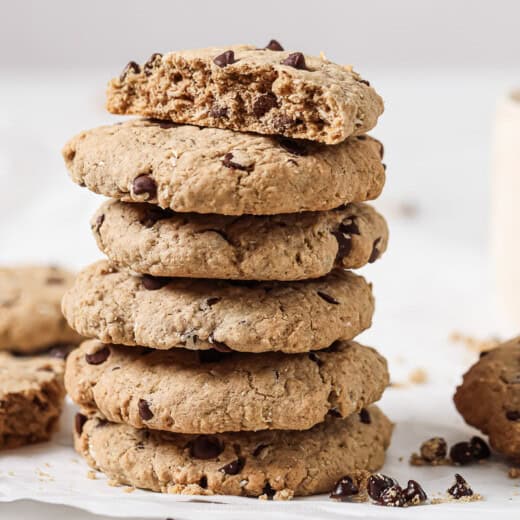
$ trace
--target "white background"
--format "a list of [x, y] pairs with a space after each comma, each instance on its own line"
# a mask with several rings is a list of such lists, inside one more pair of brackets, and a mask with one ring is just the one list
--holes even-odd
[[[152, 52], [233, 43], [264, 44], [274, 36], [287, 48], [316, 54], [323, 50], [331, 60], [353, 64], [386, 99], [386, 112], [373, 133], [385, 143], [388, 180], [384, 195], [375, 205], [387, 216], [392, 232], [389, 252], [381, 261], [366, 269], [366, 276], [373, 281], [378, 305], [374, 326], [363, 338], [388, 356], [394, 381], [404, 381], [417, 366], [427, 370], [429, 381], [426, 386], [390, 391], [382, 404], [404, 432], [416, 432], [410, 452], [429, 434], [445, 434], [458, 441], [470, 433], [451, 405], [451, 393], [475, 355], [447, 339], [455, 329], [480, 338], [511, 335], [515, 330], [495, 304], [492, 269], [489, 252], [489, 194], [493, 124], [496, 102], [520, 81], [518, 65], [520, 2], [510, 1], [414, 0], [322, 1], [143, 1], [0, 1], [0, 263], [51, 261], [78, 268], [100, 257], [88, 228], [88, 219], [102, 199], [69, 182], [59, 152], [66, 139], [77, 131], [116, 120], [103, 111], [105, 83], [131, 59], [143, 62]], [[14, 505], [0, 504], [0, 518], [39, 513], [54, 518], [70, 516], [70, 511], [18, 503]], [[414, 470], [404, 464], [399, 479], [412, 478]], [[514, 482], [506, 483], [502, 495], [514, 497]], [[416, 208], [414, 217], [402, 213], [403, 206]]]

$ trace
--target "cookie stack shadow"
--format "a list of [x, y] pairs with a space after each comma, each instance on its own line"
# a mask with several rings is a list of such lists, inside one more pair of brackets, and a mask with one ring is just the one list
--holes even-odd
[[[75, 420], [75, 446], [90, 465], [118, 483], [164, 492], [192, 494], [228, 494], [280, 499], [329, 491], [341, 476], [380, 469], [393, 426], [375, 405], [389, 382], [386, 361], [377, 351], [351, 340], [371, 325], [374, 306], [371, 284], [351, 270], [377, 260], [387, 248], [388, 232], [384, 218], [363, 201], [378, 197], [384, 185], [383, 146], [364, 133], [374, 126], [383, 108], [378, 94], [352, 70], [322, 59], [285, 52], [273, 41], [264, 49], [241, 47], [153, 55], [142, 67], [132, 61], [108, 87], [108, 106], [111, 112], [145, 117], [80, 133], [62, 151], [73, 181], [109, 198], [92, 218], [92, 231], [101, 250], [109, 258], [83, 269], [63, 300], [63, 311], [71, 327], [90, 339], [68, 357], [65, 380], [68, 392], [81, 409]], [[271, 90], [256, 76], [271, 78]]]

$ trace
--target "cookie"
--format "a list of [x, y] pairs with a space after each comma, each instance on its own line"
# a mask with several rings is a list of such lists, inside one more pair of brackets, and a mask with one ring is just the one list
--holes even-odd
[[97, 193], [113, 198], [131, 202], [148, 202], [179, 212], [214, 213], [226, 215], [240, 215], [245, 214], [264, 215], [329, 210], [349, 202], [358, 202], [376, 198], [381, 192], [385, 179], [385, 171], [381, 159], [383, 147], [378, 141], [366, 136], [350, 139], [336, 146], [326, 146], [313, 143], [248, 134], [240, 134], [227, 130], [180, 126], [145, 120], [133, 120], [119, 125], [107, 126], [80, 133], [65, 145], [63, 155], [73, 181]]
[[70, 325], [85, 337], [96, 337], [106, 343], [143, 346], [159, 349], [178, 347], [198, 350], [211, 348], [249, 352], [282, 351], [288, 353], [304, 352], [329, 347], [334, 341], [351, 339], [370, 326], [374, 307], [371, 286], [361, 277], [347, 271], [335, 271], [321, 279], [302, 282], [240, 282], [178, 278], [155, 278], [148, 275], [135, 276], [111, 267], [107, 261], [101, 261], [84, 269], [63, 299], [63, 311]]
[[388, 229], [384, 218], [371, 207], [363, 203], [351, 204], [334, 211], [296, 214], [281, 216], [249, 216], [235, 217], [215, 215], [179, 214], [147, 204], [131, 204], [112, 200], [104, 203], [92, 218], [91, 226], [98, 245], [114, 265], [130, 268], [136, 272], [158, 276], [247, 280], [301, 280], [324, 276], [335, 267], [357, 268], [374, 261], [387, 249]]
[[382, 466], [392, 433], [392, 424], [377, 407], [371, 406], [362, 416], [355, 414], [346, 419], [331, 418], [307, 431], [290, 431], [272, 430], [197, 436], [136, 429], [125, 424], [114, 424], [101, 419], [77, 415], [74, 447], [93, 468], [100, 470], [113, 480], [119, 483], [156, 491], [194, 495], [207, 495], [216, 494], [272, 497], [276, 499], [329, 492], [339, 477], [362, 470], [375, 471]]
[[107, 91], [107, 109], [114, 114], [132, 114], [207, 127], [225, 128], [241, 132], [251, 131], [261, 134], [278, 134], [293, 138], [307, 139], [328, 144], [337, 144], [352, 135], [360, 135], [374, 127], [384, 108], [382, 99], [371, 86], [348, 66], [337, 65], [324, 58], [305, 56], [301, 53], [264, 49], [244, 45], [224, 48], [211, 48], [173, 52], [163, 55], [155, 53], [141, 66], [134, 62], [128, 63], [121, 75], [110, 82]]
[[48, 440], [56, 429], [61, 412], [65, 395], [63, 380], [64, 362], [60, 360], [43, 357], [17, 357], [5, 352], [0, 352], [0, 448], [13, 448], [32, 443]]
[[481, 430], [484, 434], [488, 435], [491, 446], [499, 452], [520, 464], [520, 336], [510, 341], [488, 352], [484, 352], [480, 360], [470, 368], [463, 378], [463, 382], [457, 389], [454, 399], [456, 407], [467, 423]]
[[386, 360], [373, 349], [351, 342], [339, 342], [329, 350], [303, 354], [265, 353], [261, 356], [247, 353], [221, 353], [213, 351], [191, 351], [179, 348], [165, 351], [123, 347], [103, 344], [96, 340], [88, 340], [68, 357], [65, 384], [70, 397], [83, 409], [92, 412], [98, 411], [111, 422], [125, 423], [134, 427], [193, 434], [271, 429], [305, 430], [324, 420], [328, 414], [346, 417], [379, 400], [389, 381]]
[[62, 296], [73, 280], [73, 275], [65, 270], [50, 266], [26, 266], [24, 267], [0, 267], [0, 350], [9, 350], [24, 353], [32, 353], [60, 344], [80, 342], [80, 337], [67, 324], [61, 312], [60, 305]]

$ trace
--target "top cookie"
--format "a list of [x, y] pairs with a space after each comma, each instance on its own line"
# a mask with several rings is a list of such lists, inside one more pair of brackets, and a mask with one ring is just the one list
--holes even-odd
[[148, 202], [179, 212], [212, 213], [227, 215], [255, 214], [264, 215], [330, 210], [348, 202], [358, 202], [376, 198], [382, 190], [385, 179], [385, 170], [381, 161], [383, 148], [377, 140], [364, 136], [350, 139], [336, 146], [325, 146], [314, 143], [239, 133], [218, 129], [203, 129], [193, 126], [180, 126], [145, 120], [133, 120], [123, 124], [102, 127], [80, 133], [65, 145], [63, 155], [73, 181], [105, 196], [131, 202]]
[[73, 275], [65, 270], [49, 266], [26, 266], [24, 267], [0, 268], [0, 350], [9, 350], [27, 353], [36, 352], [61, 343], [78, 343], [82, 339], [67, 324], [61, 312], [61, 299], [65, 291], [72, 285]]
[[133, 61], [129, 62], [120, 76], [110, 81], [107, 92], [107, 109], [114, 114], [133, 114], [201, 126], [213, 127], [306, 139], [334, 145], [350, 136], [363, 134], [375, 126], [378, 118], [383, 112], [383, 101], [371, 86], [348, 66], [337, 65], [325, 59], [271, 48], [258, 49], [253, 46], [242, 45], [238, 46], [172, 52], [164, 55], [154, 53], [142, 67]]

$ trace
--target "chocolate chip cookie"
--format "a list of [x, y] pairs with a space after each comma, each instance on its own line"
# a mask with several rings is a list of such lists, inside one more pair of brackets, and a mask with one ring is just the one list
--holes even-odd
[[392, 433], [392, 424], [377, 407], [371, 406], [362, 416], [355, 414], [346, 419], [331, 418], [307, 431], [289, 431], [271, 430], [256, 432], [241, 432], [211, 435], [187, 435], [138, 429], [124, 424], [109, 423], [104, 420], [80, 415], [76, 418], [75, 447], [91, 466], [119, 483], [156, 491], [194, 495], [223, 494], [227, 495], [260, 496], [264, 498], [287, 499], [295, 495], [310, 495], [329, 491], [340, 477], [363, 470], [375, 471], [382, 466]]
[[331, 144], [339, 143], [351, 135], [360, 135], [374, 127], [384, 108], [382, 99], [371, 86], [348, 66], [337, 65], [325, 59], [282, 50], [262, 49], [244, 45], [224, 48], [211, 48], [173, 52], [163, 55], [155, 53], [142, 66], [131, 60], [120, 75], [109, 83], [107, 94], [107, 109], [114, 114], [132, 114], [207, 127], [226, 128], [241, 132], [251, 131], [263, 134], [278, 134], [293, 138], [301, 138]]
[[307, 354], [288, 355], [279, 353], [265, 353], [261, 356], [247, 353], [221, 353], [217, 351], [191, 351], [183, 349], [164, 351], [108, 345], [90, 339], [68, 357], [65, 382], [68, 393], [81, 408], [90, 412], [99, 411], [108, 421], [125, 423], [134, 427], [194, 434], [234, 431], [254, 431], [266, 429], [308, 429], [325, 419], [327, 415], [346, 417], [380, 399], [389, 381], [386, 360], [373, 349], [354, 342], [337, 342], [332, 348]]
[[370, 326], [374, 307], [371, 286], [363, 278], [348, 271], [336, 270], [323, 278], [301, 282], [250, 282], [152, 277], [148, 275], [136, 276], [112, 267], [105, 260], [84, 268], [63, 300], [63, 311], [70, 325], [85, 337], [96, 337], [106, 343], [143, 346], [159, 349], [178, 347], [198, 350], [211, 348], [249, 352], [281, 351], [288, 353], [304, 352], [329, 347], [334, 341], [351, 339]]
[[65, 395], [63, 380], [64, 361], [47, 357], [17, 357], [5, 352], [0, 352], [0, 448], [13, 448], [32, 443], [48, 440], [56, 428], [62, 408]]
[[0, 350], [8, 350], [26, 353], [40, 351], [59, 344], [70, 343], [79, 343], [80, 339], [79, 335], [68, 326], [61, 312], [60, 305], [62, 297], [67, 288], [71, 286], [73, 279], [72, 274], [60, 268], [49, 266], [26, 266], [24, 267], [0, 267]]
[[492, 350], [482, 353], [481, 359], [464, 375], [463, 382], [457, 389], [454, 399], [455, 405], [467, 423], [477, 428], [489, 436], [490, 445], [495, 449], [520, 464], [520, 336]]
[[226, 215], [254, 214], [263, 215], [328, 210], [347, 203], [374, 199], [381, 193], [385, 180], [385, 171], [381, 160], [383, 148], [379, 142], [367, 136], [353, 138], [334, 146], [249, 134], [241, 134], [226, 130], [181, 126], [146, 120], [133, 120], [122, 124], [103, 127], [81, 133], [66, 144], [63, 151], [65, 162], [74, 182], [102, 195], [131, 202], [148, 202], [179, 212], [214, 213]]
[[281, 216], [249, 216], [235, 217], [216, 215], [181, 214], [161, 209], [154, 205], [108, 201], [101, 206], [92, 219], [91, 226], [99, 247], [115, 265], [153, 276], [167, 276], [245, 280], [297, 280], [315, 278], [326, 275], [335, 267], [358, 268], [379, 258], [386, 249], [388, 240], [388, 229], [384, 218], [371, 207], [363, 203], [351, 204], [333, 211], [296, 214]]

